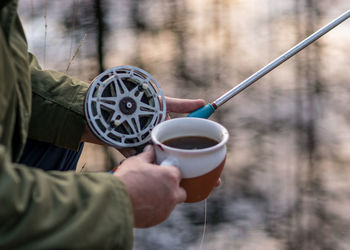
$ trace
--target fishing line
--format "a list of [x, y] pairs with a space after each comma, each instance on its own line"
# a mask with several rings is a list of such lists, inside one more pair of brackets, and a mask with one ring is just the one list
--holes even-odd
[[200, 244], [200, 248], [198, 249], [202, 250], [204, 240], [206, 232], [207, 218], [207, 199], [205, 199], [204, 202], [204, 220], [203, 231], [201, 240]]

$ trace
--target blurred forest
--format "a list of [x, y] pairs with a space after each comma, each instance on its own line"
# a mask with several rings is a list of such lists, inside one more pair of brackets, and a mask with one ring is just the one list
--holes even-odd
[[[341, 250], [350, 249], [350, 110], [350, 86], [348, 76], [350, 65], [350, 19], [220, 108], [211, 119], [222, 124], [229, 129], [228, 158], [222, 177], [223, 184], [213, 192], [207, 200], [207, 219], [206, 232], [201, 246], [204, 218], [204, 202], [179, 205], [166, 222], [153, 228], [135, 231], [135, 249], [226, 249], [249, 250], [253, 249], [274, 250]], [[37, 55], [43, 67], [65, 72], [82, 80], [91, 81], [97, 74], [110, 67], [120, 65], [132, 65], [142, 68], [151, 73], [160, 84], [165, 94], [169, 96], [188, 98], [201, 98], [212, 101], [322, 26], [349, 9], [349, 0], [286, 0], [282, 1], [264, 0], [100, 0], [20, 0], [20, 12], [27, 36], [30, 50]], [[103, 170], [115, 166], [122, 158], [114, 149], [86, 144], [79, 166], [85, 171]]]

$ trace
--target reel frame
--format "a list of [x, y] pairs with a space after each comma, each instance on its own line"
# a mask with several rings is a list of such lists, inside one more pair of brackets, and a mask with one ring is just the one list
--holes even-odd
[[137, 67], [125, 65], [111, 68], [98, 75], [92, 82], [86, 94], [84, 109], [86, 119], [89, 127], [95, 136], [107, 144], [117, 148], [138, 147], [148, 142], [151, 137], [151, 131], [156, 125], [165, 120], [166, 116], [166, 104], [164, 95], [157, 81], [147, 72]]

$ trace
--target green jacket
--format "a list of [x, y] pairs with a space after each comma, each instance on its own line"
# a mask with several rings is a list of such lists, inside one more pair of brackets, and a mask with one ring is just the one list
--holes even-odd
[[28, 52], [24, 33], [17, 12], [18, 0], [2, 0], [0, 4], [0, 249], [60, 249], [64, 248], [93, 249], [132, 249], [132, 241], [133, 220], [131, 204], [129, 197], [122, 182], [110, 174], [100, 173], [79, 175], [73, 172], [46, 172], [21, 165], [16, 163], [22, 152], [27, 137], [42, 141], [49, 142], [59, 146], [76, 149], [79, 144], [85, 125], [83, 114], [83, 101], [88, 85], [60, 73], [41, 69], [35, 57]]

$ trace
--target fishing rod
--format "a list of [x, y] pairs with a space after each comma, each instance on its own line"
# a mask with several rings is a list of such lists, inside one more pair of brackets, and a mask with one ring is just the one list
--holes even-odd
[[215, 111], [217, 109], [233, 97], [235, 96], [264, 76], [295, 55], [299, 52], [331, 30], [344, 21], [350, 17], [350, 9], [343, 14], [329, 23], [318, 30], [296, 45], [255, 73], [246, 79], [224, 94], [214, 101], [194, 111], [188, 115], [188, 117], [209, 118]]
[[[152, 129], [158, 124], [165, 120], [166, 116], [166, 104], [164, 95], [157, 81], [147, 72], [142, 69], [132, 66], [125, 65], [110, 68], [99, 75], [92, 81], [86, 95], [84, 107], [84, 111], [88, 126], [97, 138], [110, 145], [117, 148], [127, 148], [134, 147], [139, 148], [149, 142]], [[213, 102], [206, 105], [188, 115], [190, 117], [208, 118], [213, 114], [215, 110], [249, 86], [322, 36], [329, 31], [350, 17], [350, 10], [311, 35], [301, 42], [280, 56], [220, 97]]]

